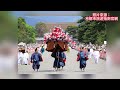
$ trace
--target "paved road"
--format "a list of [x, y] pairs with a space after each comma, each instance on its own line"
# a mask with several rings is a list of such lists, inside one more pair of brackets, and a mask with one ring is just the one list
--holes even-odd
[[81, 78], [120, 78], [120, 73], [119, 75], [114, 73], [114, 75], [112, 75], [108, 73], [106, 73], [106, 62], [107, 61], [103, 60], [100, 59], [98, 64], [94, 64], [96, 63], [94, 62], [93, 58], [87, 61], [87, 66], [85, 72], [81, 72], [79, 68], [79, 62], [76, 61], [76, 56], [78, 52], [72, 49], [71, 49], [70, 53], [68, 53], [66, 52], [67, 59], [66, 64], [66, 65], [63, 70], [59, 71], [54, 71], [53, 66], [54, 57], [53, 59], [51, 56], [51, 52], [44, 51], [46, 52], [43, 55], [44, 62], [41, 62], [41, 66], [39, 72], [33, 71], [32, 66], [30, 65], [18, 65], [18, 74], [31, 74], [32, 76], [32, 78], [48, 78], [46, 77], [51, 78], [56, 76], [53, 75], [60, 75], [61, 78], [76, 78], [74, 79]]

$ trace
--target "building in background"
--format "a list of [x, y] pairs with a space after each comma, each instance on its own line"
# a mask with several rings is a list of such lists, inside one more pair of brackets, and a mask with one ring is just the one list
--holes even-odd
[[62, 26], [60, 27], [64, 30], [67, 30], [65, 29], [69, 26], [75, 26], [79, 25], [75, 22], [57, 22], [55, 23], [45, 23], [47, 27], [48, 31], [49, 31], [49, 30], [54, 28], [54, 26]]

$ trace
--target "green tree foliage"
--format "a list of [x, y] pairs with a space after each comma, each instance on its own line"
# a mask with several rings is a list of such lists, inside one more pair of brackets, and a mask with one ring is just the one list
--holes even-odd
[[106, 23], [105, 22], [93, 21], [86, 21], [84, 18], [84, 16], [82, 19], [78, 20], [77, 24], [78, 23], [79, 24], [78, 27], [71, 26], [67, 27], [66, 31], [71, 35], [72, 35], [76, 38], [77, 38], [79, 42], [86, 43], [86, 44], [90, 42], [94, 44], [99, 44], [99, 45], [103, 44], [103, 43], [106, 39]]
[[82, 16], [87, 15], [88, 16], [93, 14], [91, 13], [95, 13], [96, 12], [96, 13], [100, 12], [105, 13], [109, 13], [110, 16], [114, 16], [118, 17], [118, 21], [110, 21], [106, 22], [106, 30], [107, 34], [106, 32], [107, 35], [104, 36], [106, 37], [105, 40], [107, 37], [107, 43], [110, 45], [114, 44], [115, 41], [120, 38], [120, 20], [119, 19], [120, 15], [120, 11], [84, 11], [82, 12]]
[[36, 32], [35, 28], [27, 24], [24, 18], [20, 17], [18, 19], [18, 30], [17, 34], [18, 38], [18, 43], [21, 42], [30, 43], [34, 43], [35, 41]]
[[40, 22], [38, 23], [37, 23], [35, 27], [37, 31], [38, 34], [36, 35], [39, 37], [43, 37], [46, 32], [48, 31], [45, 23]]
[[77, 31], [78, 27], [76, 26], [68, 26], [66, 30], [67, 33], [68, 31], [69, 35], [72, 35], [74, 39], [75, 38], [76, 38], [78, 34], [77, 33], [78, 29]]

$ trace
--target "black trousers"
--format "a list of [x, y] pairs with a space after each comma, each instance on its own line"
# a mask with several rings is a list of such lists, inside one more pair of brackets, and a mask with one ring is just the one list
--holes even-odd
[[35, 69], [39, 69], [40, 68], [40, 64], [39, 61], [33, 61], [33, 63], [32, 68]]
[[80, 61], [80, 69], [87, 67], [86, 66], [86, 62], [85, 58], [81, 58]]
[[60, 61], [57, 59], [54, 60], [53, 68], [60, 68]]

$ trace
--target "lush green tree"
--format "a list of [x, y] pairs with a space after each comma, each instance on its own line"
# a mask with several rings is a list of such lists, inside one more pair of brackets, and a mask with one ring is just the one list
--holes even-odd
[[76, 38], [78, 34], [77, 33], [78, 29], [77, 31], [78, 27], [76, 26], [68, 26], [66, 30], [67, 33], [68, 31], [69, 35], [72, 35], [74, 39], [75, 38]]
[[75, 39], [76, 38], [77, 38], [79, 42], [85, 43], [88, 44], [90, 42], [94, 44], [99, 44], [99, 45], [103, 44], [103, 43], [106, 39], [106, 22], [92, 21], [86, 21], [84, 16], [82, 19], [78, 20], [78, 26], [77, 27], [75, 26], [71, 26], [67, 27], [66, 31], [71, 35], [73, 35]]
[[34, 43], [35, 42], [36, 32], [35, 28], [27, 24], [24, 18], [20, 17], [18, 19], [18, 30], [17, 35], [18, 39], [18, 43], [21, 42], [30, 43]]
[[106, 27], [105, 29], [106, 23], [105, 22], [91, 21], [89, 21], [83, 20], [84, 18], [82, 20], [78, 21], [79, 25], [78, 27], [81, 28], [77, 30], [79, 30], [79, 34], [78, 32], [79, 36], [78, 39], [80, 42], [87, 43], [92, 42], [90, 43], [97, 44], [103, 44], [104, 40], [106, 40]]
[[26, 22], [24, 18], [20, 17], [18, 19], [18, 28], [21, 29], [25, 29]]
[[27, 39], [28, 37], [27, 43], [32, 43], [30, 42], [34, 43], [35, 41], [36, 33], [35, 28], [27, 24], [26, 23], [26, 27]]
[[46, 32], [47, 32], [47, 28], [45, 23], [40, 22], [38, 23], [37, 23], [35, 27], [37, 31], [38, 35], [36, 36], [40, 37], [43, 37]]
[[[120, 28], [120, 20], [117, 21], [108, 21], [108, 22], [106, 22], [106, 27], [105, 28], [106, 28], [105, 33], [107, 34], [105, 35], [105, 39], [107, 39], [107, 42], [108, 44], [114, 44], [114, 41], [116, 41], [117, 40], [117, 38], [120, 38], [119, 32], [120, 33], [120, 29], [119, 28]], [[109, 13], [110, 16], [115, 16], [115, 17], [118, 17], [118, 20], [120, 16], [120, 11], [84, 11], [82, 12], [82, 16], [87, 15], [87, 16], [92, 15], [92, 13], [95, 13], [95, 12], [97, 13], [100, 12], [101, 13], [102, 12], [102, 13]], [[107, 32], [107, 33], [106, 33]]]

